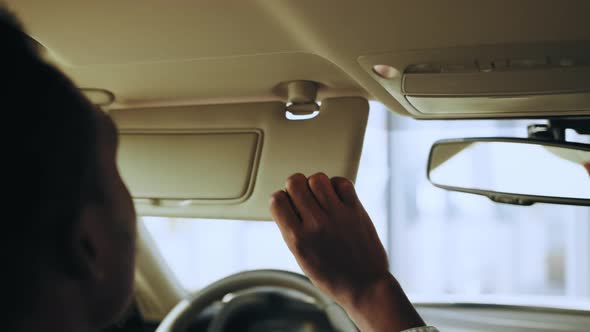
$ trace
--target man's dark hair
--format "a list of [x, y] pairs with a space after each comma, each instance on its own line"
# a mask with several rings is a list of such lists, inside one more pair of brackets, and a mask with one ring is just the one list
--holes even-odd
[[79, 219], [82, 208], [92, 193], [96, 160], [96, 140], [95, 115], [88, 102], [65, 76], [41, 59], [35, 42], [25, 33], [13, 15], [0, 5], [0, 69], [1, 112], [4, 135], [4, 148], [2, 162], [6, 167], [2, 187], [6, 196], [3, 223], [0, 227], [3, 274], [2, 292], [5, 313], [18, 313], [11, 318], [18, 320], [32, 310], [47, 271], [65, 272], [67, 277], [75, 277], [68, 265], [63, 263], [68, 254], [68, 241], [64, 241], [71, 233], [72, 227]]

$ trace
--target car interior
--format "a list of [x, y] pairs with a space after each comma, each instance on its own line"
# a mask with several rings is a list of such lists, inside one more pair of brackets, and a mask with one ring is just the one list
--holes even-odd
[[134, 301], [125, 318], [104, 331], [210, 331], [358, 331], [343, 309], [311, 284], [288, 253], [268, 209], [270, 194], [285, 187], [285, 179], [296, 171], [308, 175], [320, 172], [353, 180], [387, 250], [392, 270], [427, 323], [445, 331], [590, 331], [590, 26], [588, 1], [524, 0], [515, 1], [417, 0], [312, 1], [308, 0], [130, 1], [7, 0], [6, 4], [20, 19], [46, 59], [63, 71], [96, 106], [107, 112], [118, 126], [120, 138], [118, 163], [137, 209], [139, 238]]

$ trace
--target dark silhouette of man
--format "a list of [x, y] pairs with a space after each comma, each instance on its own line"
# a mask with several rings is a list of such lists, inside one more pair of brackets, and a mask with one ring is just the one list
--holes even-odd
[[[130, 195], [120, 176], [116, 163], [118, 138], [116, 126], [107, 115], [94, 107], [63, 74], [40, 58], [33, 43], [9, 13], [0, 7], [0, 30], [2, 62], [1, 81], [5, 164], [3, 188], [7, 197], [2, 231], [3, 293], [2, 309], [5, 314], [4, 331], [87, 332], [96, 331], [119, 318], [129, 304], [133, 290], [136, 232], [136, 216]], [[286, 190], [272, 194], [271, 210], [284, 238], [300, 265], [315, 285], [342, 305], [363, 331], [398, 331], [414, 328], [418, 331], [434, 331], [426, 327], [389, 271], [386, 255], [369, 217], [363, 208], [350, 181], [318, 173], [308, 178], [298, 173], [287, 179]]]

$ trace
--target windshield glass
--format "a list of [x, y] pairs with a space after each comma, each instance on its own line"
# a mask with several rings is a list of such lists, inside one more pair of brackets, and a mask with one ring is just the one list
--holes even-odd
[[[541, 204], [526, 207], [497, 204], [484, 197], [446, 191], [435, 187], [426, 179], [426, 166], [430, 147], [436, 140], [447, 138], [489, 136], [509, 136], [526, 137], [526, 124], [539, 121], [492, 120], [450, 121], [419, 121], [395, 115], [379, 103], [371, 102], [371, 111], [357, 181], [357, 189], [389, 254], [391, 269], [411, 298], [418, 302], [472, 302], [546, 306], [590, 310], [590, 208]], [[250, 269], [280, 269], [301, 272], [273, 223], [265, 222], [144, 217], [142, 221], [164, 258], [186, 289], [195, 291], [224, 276]], [[550, 167], [539, 164], [549, 178], [552, 173]], [[584, 138], [568, 133], [570, 139], [589, 142]]]

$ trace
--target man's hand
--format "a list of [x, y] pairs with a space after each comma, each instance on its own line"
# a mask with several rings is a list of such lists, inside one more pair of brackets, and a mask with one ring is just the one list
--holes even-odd
[[271, 200], [271, 212], [288, 246], [302, 269], [317, 287], [345, 308], [363, 331], [398, 331], [424, 324], [389, 271], [387, 256], [370, 219], [359, 200], [352, 184], [349, 180], [342, 178], [329, 179], [325, 174], [319, 173], [308, 178], [301, 174], [292, 175], [286, 182], [286, 191], [279, 191], [273, 194]]
[[331, 180], [324, 174], [319, 173], [308, 178], [300, 174], [295, 174], [287, 180], [286, 191], [279, 191], [272, 196], [271, 211], [289, 248], [293, 253], [302, 269], [321, 290], [340, 303], [354, 303], [366, 288], [383, 279], [388, 278], [389, 270], [386, 254], [369, 217], [357, 197], [352, 183], [344, 178], [335, 178]]

